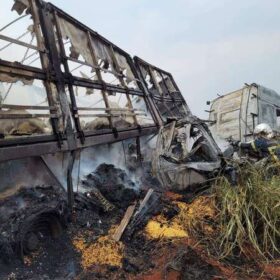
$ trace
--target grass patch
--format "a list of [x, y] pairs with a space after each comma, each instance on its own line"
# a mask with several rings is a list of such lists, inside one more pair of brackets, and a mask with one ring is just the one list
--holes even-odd
[[272, 258], [279, 254], [280, 234], [280, 176], [272, 176], [268, 179], [267, 169], [264, 168], [258, 169], [248, 163], [240, 171], [239, 185], [233, 188], [224, 177], [218, 178], [213, 189], [217, 209], [219, 214], [217, 222], [218, 224], [218, 232], [216, 237], [216, 241], [221, 257], [226, 257], [236, 255], [236, 253], [241, 253], [251, 258], [253, 257]]

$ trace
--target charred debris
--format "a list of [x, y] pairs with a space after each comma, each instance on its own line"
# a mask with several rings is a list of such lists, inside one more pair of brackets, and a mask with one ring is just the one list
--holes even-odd
[[[181, 204], [172, 202], [177, 195], [168, 191], [181, 192], [180, 200], [190, 202], [202, 190], [206, 189], [217, 176], [222, 173], [234, 181], [231, 165], [224, 158], [205, 121], [193, 116], [171, 74], [136, 57], [132, 57], [123, 50], [50, 3], [39, 0], [4, 0], [6, 4], [12, 7], [9, 23], [0, 29], [0, 244], [1, 274], [8, 279], [72, 279], [80, 275], [80, 279], [109, 279], [111, 274], [118, 279], [126, 279], [125, 273], [138, 273], [153, 269], [156, 265], [152, 260], [155, 252], [164, 254], [164, 246], [156, 241], [147, 239], [143, 233], [144, 226], [152, 237], [158, 225], [156, 221], [147, 225], [150, 218], [157, 216], [164, 220], [167, 236], [186, 236], [185, 232], [173, 222], [174, 228], [170, 229], [167, 223], [184, 209]], [[191, 257], [197, 254], [190, 248], [175, 254], [171, 245], [172, 255], [177, 262], [169, 265], [194, 279], [191, 275], [206, 275], [205, 271], [198, 269], [202, 261], [198, 256], [192, 265], [194, 272], [186, 271], [182, 266], [182, 260], [192, 263]], [[214, 266], [209, 265], [207, 271], [214, 275], [219, 274]], [[89, 274], [83, 274], [89, 268], [93, 268]], [[58, 254], [57, 249], [66, 254]]]

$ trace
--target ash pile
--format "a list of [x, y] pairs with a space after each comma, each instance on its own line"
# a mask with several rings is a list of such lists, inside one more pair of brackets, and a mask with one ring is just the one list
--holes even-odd
[[[107, 164], [103, 163], [97, 167], [95, 171], [86, 176], [86, 177], [81, 183], [81, 190], [84, 191], [86, 197], [88, 197], [90, 202], [95, 210], [102, 210], [106, 211], [113, 210], [116, 206], [117, 208], [126, 209], [130, 205], [131, 201], [135, 200], [139, 195], [139, 186], [134, 182], [130, 178], [124, 170], [117, 168], [111, 164]], [[76, 201], [81, 201], [78, 199], [82, 199], [80, 193], [76, 193]], [[106, 199], [108, 200], [107, 205], [106, 203]]]
[[92, 228], [99, 234], [107, 234], [112, 226], [124, 222], [123, 228], [119, 229], [121, 233], [117, 233], [115, 238], [118, 242], [121, 238], [130, 240], [136, 230], [143, 228], [149, 218], [159, 212], [162, 208], [162, 204], [161, 193], [152, 189], [147, 189], [142, 186], [140, 181], [132, 181], [131, 178], [125, 171], [110, 164], [103, 163], [97, 167], [95, 171], [89, 174], [82, 180], [80, 188], [82, 192], [75, 192], [75, 224], [80, 227]]
[[[83, 178], [77, 192], [74, 193], [74, 200], [73, 213], [69, 213], [67, 194], [64, 190], [51, 186], [38, 186], [33, 188], [21, 187], [15, 195], [2, 200], [0, 205], [1, 235], [0, 243], [1, 247], [1, 279], [55, 279], [61, 277], [65, 279], [73, 279], [91, 265], [99, 261], [90, 261], [93, 252], [87, 252], [88, 247], [93, 250], [92, 246], [100, 246], [100, 239], [112, 235], [106, 242], [117, 244], [121, 240], [130, 244], [130, 246], [121, 252], [129, 257], [122, 257], [122, 261], [128, 269], [137, 271], [143, 267], [147, 266], [147, 262], [142, 261], [141, 265], [132, 265], [128, 259], [134, 255], [136, 249], [140, 251], [139, 245], [147, 242], [141, 237], [137, 236], [137, 231], [144, 227], [150, 217], [159, 212], [161, 201], [161, 194], [141, 187], [141, 182], [132, 181], [130, 176], [123, 170], [112, 165], [103, 163], [92, 172]], [[106, 268], [112, 269], [119, 266], [114, 260], [110, 265], [110, 256], [107, 256], [109, 263], [103, 260]], [[62, 250], [66, 255], [57, 253], [56, 247]], [[98, 254], [104, 249], [100, 247], [95, 249]]]

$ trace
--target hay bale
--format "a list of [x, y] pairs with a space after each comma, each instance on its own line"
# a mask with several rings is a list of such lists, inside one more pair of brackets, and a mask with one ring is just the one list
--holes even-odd
[[[35, 119], [6, 119], [0, 120], [0, 134], [5, 135], [3, 136], [16, 135], [23, 135], [42, 134], [49, 133], [50, 131], [50, 127], [42, 120], [38, 118], [33, 118]], [[5, 115], [22, 114], [30, 114], [28, 111], [24, 110], [17, 110], [11, 109], [13, 110], [4, 111], [0, 112]]]

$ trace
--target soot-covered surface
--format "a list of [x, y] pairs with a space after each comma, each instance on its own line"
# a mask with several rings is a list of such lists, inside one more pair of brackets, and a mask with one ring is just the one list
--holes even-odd
[[[11, 263], [7, 264], [2, 258], [0, 266], [0, 279], [73, 279], [88, 275], [84, 272], [82, 252], [78, 250], [75, 241], [78, 237], [83, 239], [86, 248], [97, 242], [97, 240], [107, 235], [113, 225], [117, 226], [120, 222], [127, 207], [145, 195], [145, 191], [141, 192], [136, 184], [128, 176], [126, 172], [112, 165], [105, 164], [101, 164], [96, 170], [87, 176], [82, 183], [83, 189], [90, 192], [92, 189], [97, 188], [105, 198], [114, 205], [114, 211], [106, 212], [94, 202], [89, 204], [90, 198], [83, 199], [79, 199], [83, 194], [76, 195], [75, 206], [75, 211], [72, 218], [72, 223], [69, 223], [59, 238], [53, 239], [51, 236], [45, 237], [37, 251], [31, 254], [25, 255], [23, 259], [18, 256], [13, 256]], [[40, 187], [34, 188], [23, 188], [13, 197], [8, 200], [2, 202], [1, 207], [7, 209], [7, 217], [11, 219], [11, 217], [19, 216], [20, 208], [23, 207], [23, 213], [28, 213], [32, 209], [37, 209], [38, 205], [42, 206], [46, 206], [50, 203], [55, 203], [60, 195], [51, 187], [46, 187], [42, 192]], [[149, 251], [144, 245], [146, 240], [143, 236], [139, 236], [131, 242], [131, 246], [123, 245], [124, 249], [122, 259], [123, 273], [134, 271], [146, 270], [148, 256], [146, 256], [145, 261], [137, 262], [134, 255], [147, 255]], [[92, 267], [99, 267], [96, 272], [102, 268], [106, 275], [111, 271], [115, 272], [121, 269], [110, 265], [101, 265], [93, 263]], [[3, 221], [9, 222], [3, 214]], [[21, 218], [26, 218], [21, 213]]]
[[43, 220], [45, 224], [53, 220], [53, 231], [60, 232], [65, 225], [67, 220], [68, 214], [65, 192], [62, 192], [61, 189], [50, 186], [39, 186], [35, 187], [26, 187], [20, 188], [18, 192], [13, 196], [0, 200], [0, 261], [3, 263], [12, 263], [15, 256], [21, 259], [28, 248], [32, 247], [32, 238], [27, 241], [25, 239], [28, 235], [30, 231], [40, 232], [40, 236], [35, 237], [38, 239], [45, 239], [49, 235], [48, 229], [41, 226]]
[[68, 279], [74, 279], [76, 275], [82, 271], [79, 261], [79, 256], [71, 242], [70, 236], [67, 233], [63, 236], [54, 240], [50, 238], [46, 239], [44, 243], [40, 247], [38, 251], [28, 256], [25, 256], [23, 261], [16, 259], [9, 265], [0, 264], [0, 279], [9, 279], [24, 280], [28, 279], [35, 280]]
[[106, 199], [118, 208], [125, 209], [135, 200], [138, 198], [139, 192], [139, 187], [136, 183], [132, 181], [124, 170], [118, 168], [111, 164], [107, 164], [103, 163], [97, 167], [95, 171], [86, 176], [86, 177], [82, 182], [82, 187], [89, 191], [94, 188], [98, 189]]

